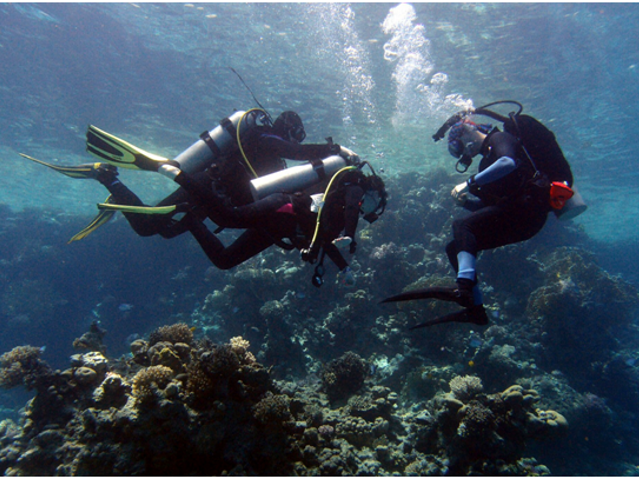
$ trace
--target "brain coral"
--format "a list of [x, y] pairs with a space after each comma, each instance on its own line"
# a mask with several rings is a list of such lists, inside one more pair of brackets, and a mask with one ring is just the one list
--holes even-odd
[[171, 380], [173, 376], [173, 372], [170, 368], [160, 365], [156, 365], [140, 370], [134, 377], [132, 381], [132, 393], [138, 400], [143, 401], [151, 400], [156, 397], [158, 390], [163, 390]]

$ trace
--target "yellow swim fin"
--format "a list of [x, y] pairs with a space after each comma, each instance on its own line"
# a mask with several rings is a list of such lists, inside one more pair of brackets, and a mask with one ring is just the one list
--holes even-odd
[[[98, 228], [108, 222], [112, 218], [115, 213], [115, 211], [108, 210], [100, 210], [97, 216], [84, 228], [70, 239], [66, 244], [70, 244], [71, 242], [80, 240], [86, 237]], [[113, 199], [111, 195], [104, 201], [107, 203]]]
[[159, 167], [166, 164], [175, 165], [173, 161], [155, 154], [147, 152], [90, 124], [86, 136], [86, 148], [89, 153], [113, 165], [125, 168], [149, 171], [158, 171]]
[[56, 171], [72, 178], [86, 179], [89, 178], [96, 178], [97, 170], [101, 163], [92, 163], [73, 166], [61, 166], [50, 164], [22, 153], [18, 153], [22, 157], [37, 163], [48, 167]]

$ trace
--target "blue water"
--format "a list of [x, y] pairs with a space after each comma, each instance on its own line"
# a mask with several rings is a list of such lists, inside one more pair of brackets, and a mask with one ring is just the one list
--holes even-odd
[[[225, 277], [213, 270], [190, 237], [170, 240], [136, 238], [121, 217], [84, 241], [66, 245], [66, 241], [96, 214], [95, 205], [108, 195], [96, 182], [71, 180], [21, 158], [18, 152], [61, 165], [95, 161], [85, 151], [85, 128], [91, 123], [144, 149], [173, 158], [232, 111], [256, 106], [250, 94], [229, 67], [238, 71], [263, 106], [274, 115], [293, 108], [304, 119], [308, 142], [323, 142], [326, 136], [352, 149], [392, 179], [413, 171], [426, 175], [443, 167], [452, 172], [455, 163], [442, 142], [434, 143], [430, 137], [449, 116], [462, 108], [512, 98], [554, 131], [573, 170], [575, 183], [590, 208], [568, 226], [581, 233], [606, 270], [639, 285], [637, 231], [639, 212], [639, 176], [636, 162], [639, 101], [639, 4], [449, 4], [320, 3], [0, 4], [0, 206], [2, 323], [1, 353], [19, 344], [47, 345], [46, 359], [58, 367], [65, 367], [71, 343], [95, 318], [108, 322], [110, 352], [125, 354], [127, 337], [173, 320], [185, 320], [212, 290], [224, 288]], [[175, 189], [169, 180], [153, 173], [122, 171], [121, 178], [149, 204]], [[395, 207], [400, 208], [403, 191], [390, 191]], [[298, 292], [300, 299], [321, 293], [307, 290]]]

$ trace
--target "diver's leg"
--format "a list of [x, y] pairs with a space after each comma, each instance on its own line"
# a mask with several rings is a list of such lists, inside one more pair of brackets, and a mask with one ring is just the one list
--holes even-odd
[[209, 230], [203, 222], [191, 217], [191, 222], [190, 231], [205, 253], [212, 263], [217, 267], [224, 270], [232, 268], [240, 264], [263, 251], [274, 244], [272, 239], [261, 231], [254, 229], [250, 229], [246, 231], [228, 247], [224, 247], [223, 243], [212, 233]]
[[454, 245], [449, 251], [456, 250], [457, 276], [457, 282], [460, 288], [471, 292], [474, 304], [481, 304], [481, 294], [477, 285], [476, 260], [478, 252], [527, 240], [536, 234], [544, 225], [546, 218], [546, 214], [530, 208], [521, 208], [498, 206], [489, 206], [474, 212], [462, 220], [458, 220], [453, 223]]
[[[117, 171], [113, 168], [101, 168], [97, 175], [96, 179], [105, 186], [112, 196], [114, 203], [123, 205], [138, 206], [146, 206], [142, 201], [117, 178]], [[170, 224], [172, 214], [166, 215], [150, 215], [126, 212], [123, 213], [133, 230], [140, 236], [150, 236], [158, 234]]]

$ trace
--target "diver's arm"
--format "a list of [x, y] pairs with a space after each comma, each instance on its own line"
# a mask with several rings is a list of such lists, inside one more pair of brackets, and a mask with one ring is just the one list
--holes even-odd
[[358, 223], [359, 217], [360, 203], [364, 194], [364, 190], [358, 185], [353, 185], [351, 186], [347, 186], [345, 190], [345, 197], [344, 218], [345, 222], [344, 235], [353, 239], [354, 240]]
[[[504, 156], [500, 158], [487, 168], [481, 172], [468, 178], [468, 180], [455, 186], [450, 194], [460, 206], [465, 206], [468, 201], [468, 192], [477, 195], [479, 187], [486, 185], [503, 177], [515, 170], [516, 164], [512, 158]], [[475, 205], [469, 205], [471, 209]]]
[[473, 183], [479, 186], [483, 186], [500, 179], [507, 175], [516, 169], [516, 164], [515, 160], [508, 156], [502, 156], [490, 166], [481, 172], [469, 178], [468, 182], [470, 187]]
[[340, 153], [340, 145], [334, 143], [320, 144], [299, 144], [287, 141], [275, 135], [264, 135], [259, 139], [260, 147], [266, 149], [273, 154], [280, 157], [292, 160], [300, 161], [317, 160], [323, 159], [332, 155], [336, 155]]

